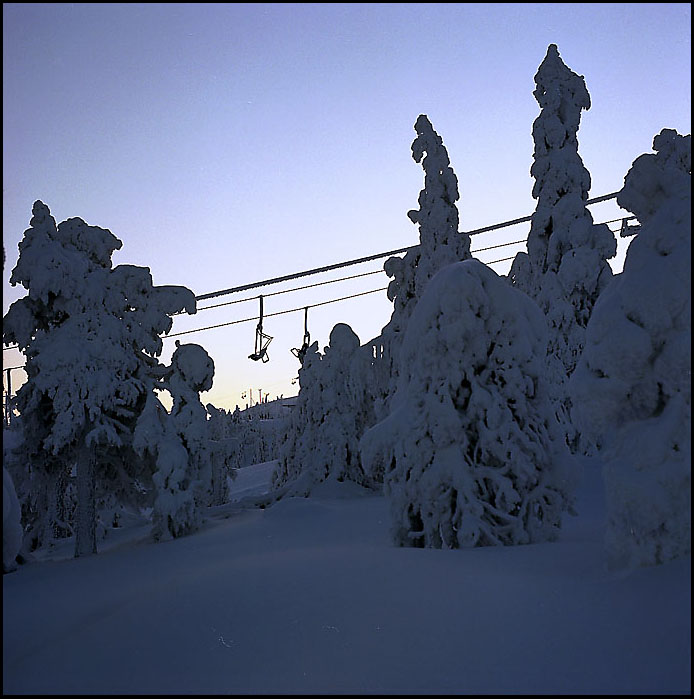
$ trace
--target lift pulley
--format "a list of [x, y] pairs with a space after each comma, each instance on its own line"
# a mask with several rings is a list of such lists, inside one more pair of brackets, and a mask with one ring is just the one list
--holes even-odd
[[260, 294], [259, 299], [260, 303], [259, 320], [256, 330], [255, 345], [255, 350], [253, 354], [249, 355], [249, 358], [255, 361], [261, 360], [265, 363], [269, 361], [269, 357], [267, 353], [267, 349], [273, 338], [263, 332], [262, 326], [263, 318], [263, 296]]
[[307, 322], [308, 310], [309, 306], [305, 307], [304, 330], [303, 343], [300, 349], [294, 348], [290, 350], [292, 354], [298, 358], [302, 365], [304, 360], [305, 355], [310, 344], [310, 334], [308, 330]]

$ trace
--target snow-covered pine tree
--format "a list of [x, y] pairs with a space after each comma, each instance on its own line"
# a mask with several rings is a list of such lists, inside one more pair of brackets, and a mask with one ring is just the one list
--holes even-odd
[[228, 501], [229, 489], [229, 480], [233, 480], [236, 476], [236, 471], [233, 467], [232, 448], [232, 442], [229, 438], [229, 427], [231, 423], [228, 411], [216, 407], [209, 402], [206, 406], [208, 417], [209, 446], [211, 451], [211, 495], [209, 504], [213, 506], [223, 504]]
[[338, 481], [350, 481], [366, 487], [370, 485], [361, 465], [358, 442], [367, 426], [364, 422], [364, 397], [361, 393], [355, 394], [352, 379], [356, 372], [356, 363], [361, 359], [360, 340], [348, 324], [338, 323], [333, 328], [329, 337], [329, 346], [325, 347], [321, 367], [323, 389], [320, 410], [323, 415], [323, 424], [320, 432], [316, 432], [317, 442], [321, 441], [320, 435], [327, 435], [324, 452], [321, 461], [325, 470], [323, 480], [328, 477]]
[[[17, 497], [12, 477], [5, 467], [5, 425], [3, 425], [3, 521], [2, 525], [3, 535], [3, 573], [10, 572], [16, 568], [16, 558], [22, 547], [24, 536], [21, 520], [21, 507]], [[3, 245], [3, 273], [6, 259], [4, 244]]]
[[[440, 135], [436, 132], [427, 116], [422, 114], [417, 119], [414, 126], [417, 135], [411, 146], [413, 159], [422, 165], [424, 172], [424, 186], [418, 197], [419, 209], [407, 212], [410, 220], [419, 226], [419, 244], [413, 247], [402, 257], [393, 256], [384, 263], [384, 271], [392, 279], [388, 286], [387, 295], [394, 305], [391, 317], [379, 336], [369, 342], [362, 348], [357, 370], [351, 381], [352, 391], [357, 402], [359, 394], [363, 396], [363, 412], [366, 427], [386, 417], [389, 411], [389, 402], [396, 389], [399, 372], [399, 352], [409, 319], [416, 304], [430, 280], [438, 270], [449, 264], [471, 258], [469, 235], [459, 231], [459, 216], [456, 204], [459, 198], [458, 180], [450, 164], [448, 153]], [[382, 482], [386, 464], [372, 464], [370, 476], [377, 483]], [[363, 366], [368, 363], [372, 368], [364, 372]]]
[[135, 432], [139, 450], [147, 450], [155, 455], [157, 469], [153, 476], [155, 494], [152, 518], [152, 536], [158, 541], [184, 536], [196, 530], [201, 522], [201, 508], [212, 504], [214, 495], [221, 487], [214, 479], [225, 475], [213, 471], [213, 451], [206, 410], [200, 400], [199, 393], [211, 389], [214, 375], [214, 363], [205, 350], [197, 344], [180, 345], [177, 340], [177, 347], [172, 356], [171, 364], [162, 377], [161, 386], [169, 391], [173, 400], [172, 413], [166, 414], [158, 400], [150, 401], [146, 416]]
[[459, 230], [459, 216], [456, 203], [459, 199], [458, 180], [451, 166], [447, 150], [440, 135], [436, 132], [427, 116], [423, 114], [417, 118], [414, 127], [417, 134], [411, 146], [412, 156], [416, 163], [421, 163], [424, 173], [424, 186], [418, 197], [419, 208], [408, 212], [409, 219], [419, 227], [419, 244], [410, 249], [403, 257], [391, 257], [384, 263], [384, 270], [391, 279], [386, 293], [395, 306], [390, 319], [375, 342], [382, 347], [376, 366], [376, 377], [373, 383], [379, 392], [374, 401], [378, 417], [382, 418], [387, 414], [389, 397], [395, 390], [399, 368], [397, 357], [410, 315], [430, 280], [439, 269], [449, 264], [471, 258], [470, 237]]
[[533, 93], [542, 110], [533, 125], [534, 159], [530, 174], [536, 180], [531, 194], [537, 201], [527, 242], [527, 252], [518, 252], [508, 276], [512, 284], [526, 293], [538, 303], [549, 324], [548, 349], [548, 368], [559, 416], [567, 432], [567, 439], [573, 451], [590, 452], [591, 444], [582, 443], [569, 421], [570, 402], [563, 384], [573, 371], [584, 346], [585, 329], [598, 296], [612, 279], [612, 271], [606, 260], [616, 255], [616, 239], [606, 224], [595, 224], [586, 204], [591, 183], [590, 175], [578, 153], [577, 133], [582, 110], [590, 108], [590, 97], [583, 77], [570, 70], [560, 58], [556, 45], [551, 44], [535, 76], [536, 89]]
[[403, 341], [398, 385], [388, 417], [366, 432], [361, 442], [363, 463], [368, 473], [375, 464], [386, 463], [384, 488], [391, 512], [393, 541], [398, 545], [441, 548], [520, 544], [552, 540], [560, 528], [562, 511], [571, 508], [573, 483], [563, 457], [568, 453], [558, 429], [545, 383], [543, 357], [546, 344], [546, 323], [536, 304], [474, 259], [446, 266], [433, 277], [411, 315]]
[[294, 410], [288, 424], [286, 438], [281, 447], [278, 465], [273, 476], [273, 488], [277, 491], [282, 488], [281, 493], [307, 497], [316, 485], [329, 479], [340, 482], [349, 481], [369, 488], [371, 484], [362, 469], [359, 452], [359, 440], [366, 427], [362, 413], [363, 396], [355, 403], [351, 378], [355, 372], [354, 365], [361, 358], [359, 339], [348, 324], [338, 323], [331, 330], [329, 342], [322, 356], [318, 353], [316, 343], [309, 348], [299, 375], [301, 387]]
[[20, 387], [17, 397], [27, 451], [35, 442], [59, 475], [77, 465], [76, 557], [96, 552], [96, 479], [101, 476], [103, 460], [111, 460], [114, 451], [128, 446], [131, 439], [133, 424], [146, 401], [161, 348], [160, 334], [171, 330], [171, 314], [184, 310], [195, 312], [195, 296], [184, 287], [153, 287], [149, 269], [125, 265], [112, 269], [111, 255], [123, 245], [109, 230], [87, 225], [81, 218], [71, 218], [57, 226], [47, 206], [38, 200], [34, 205], [32, 221], [20, 245], [20, 257], [9, 281], [26, 287], [28, 295], [12, 304], [3, 321], [3, 342], [16, 342], [26, 357], [27, 382]]
[[[312, 445], [309, 440], [310, 434], [307, 427], [320, 421], [319, 409], [323, 387], [321, 380], [322, 356], [318, 348], [318, 344], [315, 340], [307, 349], [298, 373], [300, 389], [294, 406], [288, 420], [286, 431], [279, 447], [278, 462], [272, 475], [271, 487], [274, 494], [279, 498], [292, 488], [303, 488], [304, 481], [310, 490], [312, 469], [301, 458], [311, 455]], [[304, 491], [301, 495], [306, 495], [308, 491]]]
[[[152, 477], [156, 469], [155, 459], [151, 449], [141, 448], [146, 442], [146, 434], [138, 428], [153, 399], [158, 402], [155, 391], [167, 369], [158, 359], [163, 349], [162, 334], [168, 333], [172, 326], [171, 315], [180, 311], [195, 312], [195, 300], [192, 291], [180, 286], [153, 286], [149, 269], [131, 265], [119, 265], [113, 269], [109, 278], [107, 294], [109, 308], [121, 319], [138, 361], [134, 378], [140, 382], [141, 392], [132, 411], [122, 417], [125, 438], [123, 445], [109, 455], [100, 448], [99, 499], [105, 502], [114, 501], [118, 510], [127, 506], [136, 511], [152, 505], [154, 485]], [[136, 430], [138, 434], [138, 450], [134, 444]]]
[[665, 128], [653, 140], [654, 153], [641, 155], [634, 162], [617, 197], [618, 204], [636, 215], [642, 227], [628, 248], [623, 271], [599, 298], [587, 327], [585, 350], [568, 384], [573, 398], [573, 421], [600, 445], [608, 512], [606, 543], [609, 565], [614, 568], [659, 564], [691, 552], [691, 135], [683, 136]]
[[173, 401], [171, 416], [177, 432], [180, 436], [189, 454], [193, 470], [199, 483], [197, 500], [200, 505], [209, 505], [215, 488], [214, 477], [211, 467], [211, 450], [207, 420], [207, 412], [200, 399], [200, 393], [211, 390], [214, 376], [214, 362], [202, 346], [195, 344], [180, 345], [177, 341], [177, 348], [173, 354], [171, 362], [172, 371], [165, 383], [171, 394]]

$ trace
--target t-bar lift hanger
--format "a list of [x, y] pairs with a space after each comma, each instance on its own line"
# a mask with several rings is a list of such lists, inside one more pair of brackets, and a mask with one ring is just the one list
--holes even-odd
[[300, 349], [294, 348], [290, 350], [292, 354], [298, 358], [302, 365], [304, 360], [305, 355], [310, 344], [310, 334], [308, 330], [307, 321], [308, 312], [309, 306], [305, 307], [304, 330], [303, 343]]
[[273, 338], [263, 332], [262, 326], [263, 318], [263, 296], [260, 294], [259, 299], [260, 303], [259, 320], [256, 330], [255, 345], [255, 350], [253, 354], [249, 355], [249, 358], [255, 361], [261, 360], [265, 363], [269, 361], [269, 357], [267, 353], [267, 349]]

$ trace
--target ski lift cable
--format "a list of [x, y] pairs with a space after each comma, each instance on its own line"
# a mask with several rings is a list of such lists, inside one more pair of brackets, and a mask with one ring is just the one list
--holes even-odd
[[[383, 274], [386, 270], [380, 269], [339, 278], [315, 283], [269, 293], [264, 295], [265, 298], [273, 296], [325, 285], [377, 274]], [[229, 305], [256, 300], [258, 296], [254, 296], [241, 299], [234, 300], [197, 308], [197, 312], [213, 309]], [[527, 242], [527, 238], [522, 239], [476, 249], [470, 252], [475, 253]], [[172, 315], [186, 315], [185, 310]], [[496, 262], [503, 260], [497, 260]]]
[[[380, 253], [335, 264], [282, 276], [227, 289], [196, 296], [196, 301], [200, 301], [251, 289], [274, 284], [306, 276], [312, 275], [385, 257], [405, 253], [418, 245], [414, 245], [386, 252]], [[468, 236], [472, 236], [525, 222], [531, 221], [533, 214], [520, 218], [465, 232]], [[586, 206], [615, 198], [619, 193], [615, 192], [586, 201]]]
[[[264, 295], [265, 298], [310, 288], [348, 280], [380, 273], [384, 273], [383, 269], [352, 275], [331, 280], [324, 281], [284, 290], [270, 293]], [[198, 312], [238, 303], [256, 300], [257, 296], [245, 298], [197, 308]], [[173, 315], [181, 315], [186, 313], [184, 311]]]
[[[416, 246], [411, 246], [352, 260], [325, 267], [292, 274], [276, 278], [253, 283], [221, 291], [196, 296], [196, 301], [207, 299], [282, 282], [343, 267], [349, 266], [393, 255], [404, 253]], [[530, 221], [533, 215], [523, 217], [466, 232], [469, 235], [474, 235]], [[587, 200], [586, 205], [595, 204], [615, 198], [618, 192], [609, 194]], [[476, 252], [519, 243], [525, 241], [519, 240], [478, 249], [471, 252]], [[258, 297], [252, 297], [248, 299], [244, 299], [202, 308], [199, 310], [251, 300]], [[16, 344], [3, 347], [3, 351], [19, 348]], [[497, 262], [506, 261], [513, 258], [504, 258], [499, 260], [491, 261], [484, 264], [493, 264]], [[294, 290], [286, 290], [282, 292], [275, 292], [271, 295], [286, 293]], [[620, 218], [603, 223], [613, 223], [624, 219]], [[332, 282], [315, 283], [315, 285], [326, 284]], [[308, 285], [300, 288], [307, 288], [314, 285]], [[367, 274], [378, 273], [375, 271]], [[636, 217], [626, 217], [630, 219]]]
[[[270, 293], [263, 295], [266, 297], [274, 296], [315, 287], [376, 274], [380, 274], [386, 272], [382, 269], [371, 271], [316, 283], [310, 284]], [[245, 298], [197, 308], [197, 312], [245, 302], [256, 300], [257, 296]], [[476, 253], [527, 242], [527, 236], [526, 238], [471, 250], [471, 253]], [[635, 216], [630, 216], [603, 222], [602, 223], [607, 224], [635, 219]], [[484, 263], [487, 264], [493, 264], [497, 262], [506, 261], [514, 258], [508, 257]], [[174, 315], [186, 314], [182, 311]], [[618, 231], [611, 231], [614, 233]]]
[[[298, 308], [286, 310], [263, 315], [268, 317], [290, 313], [341, 301], [360, 296], [387, 290], [387, 287], [380, 288], [343, 297]], [[186, 334], [189, 334], [246, 322], [257, 321], [259, 317], [255, 316], [250, 318], [242, 319], [196, 329], [166, 335], [161, 339], [166, 339]], [[483, 263], [488, 265], [515, 259], [515, 255], [490, 261]], [[258, 299], [260, 297], [251, 297], [245, 299], [217, 304], [217, 306], [229, 305], [235, 303]], [[275, 292], [264, 296], [276, 295], [290, 291], [297, 290], [299, 288], [282, 292]], [[512, 243], [507, 243], [491, 247], [501, 247], [523, 241], [515, 241]], [[18, 348], [16, 344], [2, 349], [11, 349]], [[329, 282], [324, 282], [314, 285], [308, 285], [304, 288], [324, 284]], [[205, 310], [213, 307], [211, 306], [198, 310]], [[479, 249], [474, 252], [478, 252], [484, 249]], [[353, 275], [356, 276], [365, 276], [363, 275]], [[368, 274], [376, 273], [375, 271]]]
[[[378, 292], [386, 291], [388, 287], [380, 288], [354, 294], [297, 308], [289, 309], [268, 314], [264, 314], [264, 318], [300, 311], [350, 299]], [[163, 336], [162, 339], [167, 339], [181, 335], [204, 331], [246, 322], [257, 321], [259, 317], [252, 317], [223, 323], [196, 329], [184, 331]], [[487, 265], [514, 259], [516, 255], [483, 263]]]
[[[265, 318], [304, 310], [306, 314], [308, 309], [346, 300], [357, 297], [387, 290], [387, 286], [381, 288], [372, 290], [313, 304], [308, 306], [280, 311], [262, 315]], [[184, 331], [163, 336], [162, 339], [168, 339], [174, 337], [236, 324], [260, 320], [258, 316], [242, 319], [196, 329], [192, 330]], [[260, 297], [252, 297], [246, 299], [218, 304], [218, 306], [227, 305], [244, 301], [255, 300]], [[486, 262], [485, 264], [492, 264], [513, 259], [514, 256]], [[263, 296], [277, 295], [286, 292], [275, 292], [272, 294], [268, 294]], [[302, 288], [323, 284], [328, 282], [324, 282], [316, 285], [308, 285]], [[212, 307], [206, 307], [198, 310], [205, 310]], [[353, 275], [356, 277], [366, 275]], [[371, 272], [367, 274], [373, 274], [377, 272]], [[12, 367], [15, 369], [24, 367]]]
[[[304, 306], [297, 308], [289, 309], [272, 313], [264, 314], [264, 318], [286, 314], [301, 311], [305, 311], [306, 308], [313, 308], [373, 293], [385, 291], [387, 287], [380, 288], [358, 293], [343, 297], [313, 304], [309, 307]], [[252, 321], [257, 321], [259, 317], [255, 316], [254, 317], [237, 320], [202, 328], [174, 333], [162, 337], [162, 339], [168, 339], [173, 337], [227, 326]]]
[[508, 246], [522, 243], [527, 241], [527, 237], [523, 239], [504, 243], [476, 249], [471, 251], [471, 253], [475, 253]]
[[622, 217], [607, 221], [602, 222], [602, 223], [607, 224], [618, 222], [628, 221], [633, 220], [637, 218], [635, 215], [630, 216]]

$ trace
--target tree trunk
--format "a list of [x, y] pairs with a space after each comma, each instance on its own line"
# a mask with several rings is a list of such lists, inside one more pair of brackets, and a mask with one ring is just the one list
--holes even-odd
[[42, 524], [39, 530], [39, 546], [53, 547], [56, 540], [55, 527], [58, 492], [58, 474], [54, 471], [49, 471], [46, 476], [45, 497], [43, 501]]
[[95, 466], [96, 454], [94, 448], [90, 448], [85, 445], [81, 445], [78, 451], [77, 460], [77, 498], [75, 535], [75, 557], [86, 556], [97, 553], [96, 532], [95, 489]]

